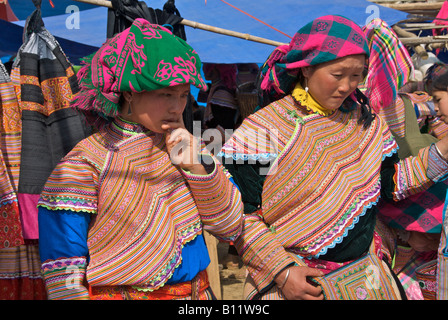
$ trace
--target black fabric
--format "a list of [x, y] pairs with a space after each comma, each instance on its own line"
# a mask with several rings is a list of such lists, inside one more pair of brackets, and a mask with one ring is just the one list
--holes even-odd
[[260, 208], [262, 202], [261, 197], [263, 186], [266, 176], [260, 174], [260, 169], [267, 167], [259, 162], [252, 164], [245, 162], [244, 164], [240, 164], [234, 161], [229, 161], [229, 159], [225, 159], [223, 160], [225, 168], [226, 168], [232, 176], [234, 181], [238, 186], [240, 190], [244, 207], [244, 213], [247, 214], [254, 212]]
[[163, 10], [148, 7], [145, 2], [134, 0], [111, 0], [113, 8], [108, 10], [107, 37], [109, 38], [131, 26], [132, 22], [137, 18], [142, 18], [150, 22], [150, 23], [162, 25], [167, 24], [173, 27], [173, 33], [177, 36], [185, 40], [186, 40], [186, 36], [184, 26], [179, 23], [184, 19], [180, 15], [179, 11], [175, 8], [174, 0], [167, 1], [164, 6]]
[[[40, 194], [47, 179], [58, 162], [81, 140], [89, 135], [90, 131], [83, 116], [73, 109], [68, 107], [71, 97], [79, 91], [77, 79], [73, 69], [55, 38], [44, 29], [42, 20], [39, 0], [33, 0], [37, 9], [29, 16], [26, 23], [24, 44], [19, 51], [17, 60], [21, 78], [25, 78], [26, 82], [21, 81], [22, 130], [21, 137], [21, 154], [18, 193]], [[30, 48], [29, 38], [34, 32], [37, 36], [35, 46]], [[65, 81], [58, 81], [62, 79], [68, 81], [68, 87]]]
[[19, 193], [40, 194], [46, 181], [56, 165], [78, 142], [88, 136], [90, 132], [85, 121], [78, 112], [70, 108], [66, 108], [53, 112], [50, 116], [46, 116], [38, 112], [26, 110], [22, 110], [22, 124], [24, 129], [22, 135], [21, 166], [19, 180]]
[[402, 300], [408, 300], [408, 298], [405, 290], [400, 280], [397, 275], [394, 271], [389, 263], [386, 258], [383, 258], [383, 260], [389, 269], [391, 274], [398, 289]]
[[36, 8], [26, 20], [25, 24], [24, 29], [25, 34], [29, 34], [33, 32], [37, 32], [44, 28], [44, 23], [42, 19], [41, 12], [41, 4], [42, 0], [32, 0], [32, 1]]
[[321, 259], [334, 262], [344, 262], [356, 259], [368, 250], [372, 240], [376, 223], [376, 215], [378, 211], [377, 207], [375, 205], [374, 207], [367, 209], [364, 216], [359, 217], [359, 221], [355, 225], [353, 229], [349, 231], [346, 237], [344, 237], [343, 242], [338, 244], [333, 248], [328, 249], [326, 254], [321, 256]]
[[210, 128], [216, 128], [218, 125], [225, 129], [232, 129], [232, 131], [235, 127], [235, 121], [234, 121], [236, 114], [237, 110], [226, 107], [223, 107], [219, 105], [213, 104], [211, 104], [211, 110], [213, 115], [212, 119], [206, 122], [207, 127]]

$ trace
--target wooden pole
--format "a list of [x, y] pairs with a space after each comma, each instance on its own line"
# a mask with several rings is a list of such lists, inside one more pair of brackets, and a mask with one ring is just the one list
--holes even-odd
[[[396, 33], [399, 36], [403, 37], [403, 38], [399, 40], [404, 44], [406, 44], [402, 41], [410, 39], [415, 39], [413, 38], [420, 39], [415, 34], [404, 30], [395, 24], [392, 28]], [[428, 58], [428, 54], [423, 46], [422, 47], [420, 43], [418, 43], [412, 46], [414, 50], [421, 58], [426, 59]]]
[[[251, 41], [265, 44], [275, 46], [279, 46], [287, 43], [284, 43], [255, 36], [245, 33], [238, 32], [208, 25], [185, 19], [183, 19], [180, 23], [187, 26], [207, 31], [216, 33], [235, 37]], [[112, 8], [112, 4], [110, 1], [102, 0], [74, 0], [76, 1], [105, 7]]]
[[409, 45], [411, 46], [421, 44], [427, 44], [444, 43], [448, 43], [448, 36], [426, 36], [428, 37], [405, 38], [401, 38], [400, 41], [405, 45]]
[[[444, 2], [428, 3], [423, 2], [419, 3], [388, 3], [381, 2], [380, 5], [394, 9], [402, 11], [406, 11], [425, 10], [440, 10]], [[375, 3], [377, 2], [373, 1], [371, 1]]]
[[[208, 25], [185, 19], [180, 22], [183, 25], [207, 31], [230, 36], [236, 37], [250, 41], [257, 42], [274, 46], [278, 46], [287, 44], [288, 43], [279, 42], [263, 38], [250, 35], [250, 34], [233, 31]], [[448, 42], [448, 41], [443, 38], [430, 37], [420, 38], [414, 35], [415, 37], [399, 37], [400, 41], [401, 41], [406, 45], [417, 46], [420, 44], [441, 43]], [[110, 1], [102, 0], [74, 0], [76, 1], [104, 7], [112, 8], [112, 4]], [[424, 3], [424, 5], [431, 5], [431, 7], [440, 8], [442, 4], [440, 3]], [[414, 6], [419, 3], [414, 3], [412, 4], [402, 4], [409, 6]], [[388, 6], [392, 6], [392, 4], [381, 3], [381, 5]], [[376, 3], [375, 0], [371, 2]], [[420, 51], [420, 49], [416, 49]], [[423, 52], [420, 53], [424, 54]]]

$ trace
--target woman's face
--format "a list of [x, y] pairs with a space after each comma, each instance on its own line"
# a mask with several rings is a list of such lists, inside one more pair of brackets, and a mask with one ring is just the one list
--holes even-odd
[[338, 109], [346, 98], [355, 90], [362, 79], [362, 75], [366, 59], [365, 55], [360, 54], [344, 57], [330, 62], [324, 63], [314, 66], [302, 68], [302, 71], [305, 78], [305, 86], [307, 86], [312, 97], [320, 103], [324, 108], [332, 110]]
[[[190, 90], [190, 84], [182, 84], [176, 86], [150, 91], [139, 93], [131, 92], [124, 92], [125, 104], [122, 109], [123, 110], [121, 116], [125, 119], [132, 122], [138, 123], [142, 125], [153, 132], [162, 133], [167, 132], [162, 127], [162, 125], [179, 123], [183, 123], [182, 115], [186, 105]], [[131, 105], [131, 113], [128, 115], [129, 100]]]
[[433, 91], [433, 99], [435, 110], [437, 114], [438, 117], [444, 122], [448, 124], [448, 91], [442, 91], [437, 90]]

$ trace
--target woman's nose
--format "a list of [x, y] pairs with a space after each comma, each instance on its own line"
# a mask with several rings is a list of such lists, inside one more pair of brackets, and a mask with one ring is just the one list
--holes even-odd
[[186, 105], [186, 103], [185, 99], [179, 98], [180, 99], [175, 99], [175, 101], [173, 101], [170, 110], [173, 113], [179, 114], [177, 113], [182, 113]]
[[339, 91], [345, 93], [349, 92], [351, 89], [351, 83], [349, 79], [342, 79], [339, 86]]

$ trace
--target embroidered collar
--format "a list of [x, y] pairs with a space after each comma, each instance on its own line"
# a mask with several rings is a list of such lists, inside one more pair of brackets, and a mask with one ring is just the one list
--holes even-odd
[[143, 126], [137, 123], [128, 121], [120, 117], [118, 117], [114, 119], [113, 124], [114, 130], [118, 131], [123, 133], [124, 136], [131, 136], [135, 134], [146, 132], [151, 132]]
[[332, 114], [335, 110], [329, 110], [320, 105], [309, 93], [304, 90], [300, 83], [297, 83], [294, 89], [291, 94], [295, 101], [299, 103], [302, 106], [306, 108], [310, 112], [319, 114], [323, 116], [327, 116]]

